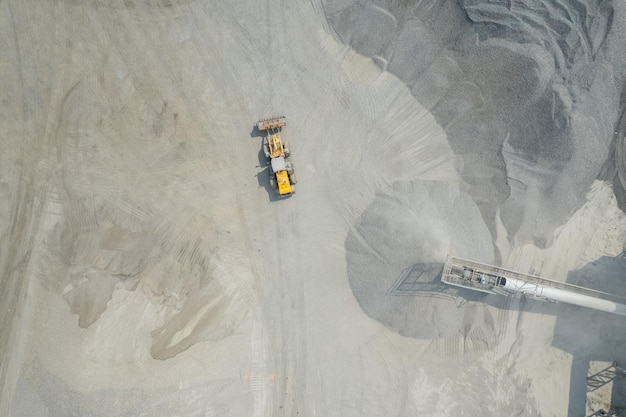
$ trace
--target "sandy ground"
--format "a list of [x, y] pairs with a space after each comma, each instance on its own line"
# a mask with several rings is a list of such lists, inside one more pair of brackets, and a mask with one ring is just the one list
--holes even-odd
[[[571, 36], [543, 29], [565, 19], [559, 7], [547, 8], [537, 25], [525, 14], [476, 2], [390, 3], [298, 1], [235, 2], [147, 0], [37, 2], [29, 0], [0, 3], [0, 118], [0, 206], [2, 290], [0, 301], [0, 414], [10, 416], [358, 416], [576, 416], [585, 414], [586, 379], [592, 362], [626, 361], [626, 324], [620, 318], [580, 308], [530, 300], [459, 293], [437, 283], [437, 274], [448, 253], [624, 295], [626, 223], [620, 191], [623, 159], [620, 48], [625, 10], [578, 5], [569, 9]], [[277, 201], [268, 181], [256, 120], [285, 113], [284, 137], [290, 144], [299, 180], [295, 196]], [[481, 28], [487, 17], [522, 32], [530, 24], [528, 39], [546, 40], [543, 49]], [[405, 292], [401, 282], [419, 275], [425, 284]], [[577, 78], [595, 67], [598, 82]]]

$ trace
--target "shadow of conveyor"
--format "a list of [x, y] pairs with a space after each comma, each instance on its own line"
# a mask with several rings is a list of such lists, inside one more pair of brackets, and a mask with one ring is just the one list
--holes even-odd
[[[552, 345], [557, 348], [573, 355], [570, 382], [568, 417], [585, 416], [588, 393], [598, 390], [608, 384], [612, 384], [611, 403], [603, 410], [595, 411], [587, 417], [607, 415], [626, 416], [626, 372], [622, 371], [626, 366], [626, 319], [622, 316], [563, 303], [554, 303], [542, 301], [534, 301], [522, 296], [520, 303], [507, 303], [507, 296], [492, 296], [478, 292], [450, 286], [441, 282], [443, 263], [417, 263], [406, 268], [387, 291], [387, 295], [404, 296], [414, 296], [425, 295], [455, 300], [457, 307], [470, 307], [483, 303], [499, 309], [520, 310], [541, 314], [557, 316]], [[622, 296], [626, 296], [626, 252], [614, 257], [603, 257], [569, 274], [566, 281], [568, 283]], [[590, 374], [590, 361], [606, 362], [610, 364], [606, 369]]]
[[[608, 383], [612, 384], [611, 402], [606, 409], [593, 412], [590, 416], [611, 415], [626, 416], [626, 375], [619, 371], [626, 363], [626, 317], [585, 308], [558, 304], [561, 309], [557, 315], [557, 319], [552, 345], [573, 355], [570, 382], [568, 417], [586, 416], [586, 404], [588, 394], [601, 388]], [[567, 278], [568, 283], [622, 296], [626, 296], [626, 255], [623, 253], [615, 257], [602, 257], [578, 270], [570, 272]], [[612, 365], [603, 371], [590, 374], [590, 361], [606, 362]]]

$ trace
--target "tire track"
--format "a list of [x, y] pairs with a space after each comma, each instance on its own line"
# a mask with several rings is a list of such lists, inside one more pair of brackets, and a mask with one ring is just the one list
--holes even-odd
[[37, 49], [28, 13], [32, 11], [19, 2], [16, 6], [10, 1], [5, 3], [9, 16], [19, 84], [18, 89], [21, 93], [19, 142], [17, 143], [19, 167], [9, 221], [10, 227], [3, 240], [0, 252], [0, 283], [4, 287], [0, 299], [0, 407], [0, 414], [8, 415], [19, 368], [25, 348], [23, 328], [30, 313], [30, 306], [26, 303], [32, 272], [31, 257], [35, 240], [43, 221], [43, 213], [48, 175], [39, 163], [49, 156], [49, 147], [48, 136], [45, 130], [50, 104], [49, 90], [40, 91], [39, 81], [41, 77], [38, 61], [33, 56], [45, 61], [47, 50], [39, 56], [34, 53]]

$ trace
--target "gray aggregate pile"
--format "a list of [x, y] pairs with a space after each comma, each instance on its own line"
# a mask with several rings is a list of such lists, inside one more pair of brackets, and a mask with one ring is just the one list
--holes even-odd
[[338, 38], [405, 82], [416, 98], [430, 110], [445, 129], [452, 150], [464, 160], [459, 172], [470, 186], [470, 196], [479, 206], [488, 228], [494, 233], [494, 220], [498, 207], [510, 240], [544, 246], [551, 244], [552, 231], [584, 200], [585, 193], [607, 159], [618, 115], [620, 94], [623, 89], [626, 52], [624, 46], [626, 6], [622, 2], [600, 1], [455, 1], [345, 1], [325, 0], [324, 4], [327, 17]]
[[[476, 314], [474, 309], [459, 309], [453, 296], [438, 279], [443, 266], [439, 261], [445, 258], [445, 250], [462, 251], [473, 259], [479, 259], [485, 262], [493, 262], [493, 247], [489, 232], [482, 221], [479, 210], [467, 195], [447, 184], [435, 181], [426, 182], [417, 181], [409, 183], [399, 183], [388, 193], [379, 195], [346, 239], [348, 275], [353, 291], [363, 310], [371, 317], [407, 336], [421, 338], [451, 337], [462, 332], [468, 316]], [[463, 293], [464, 296], [472, 298], [474, 294]]]

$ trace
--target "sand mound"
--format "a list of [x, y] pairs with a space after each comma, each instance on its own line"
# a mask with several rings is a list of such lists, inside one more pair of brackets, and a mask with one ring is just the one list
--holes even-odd
[[[464, 332], [463, 325], [472, 320], [463, 316], [477, 314], [473, 308], [458, 309], [454, 295], [443, 295], [436, 292], [444, 290], [438, 280], [447, 253], [465, 253], [473, 258], [493, 262], [494, 251], [489, 232], [481, 218], [479, 210], [467, 195], [451, 185], [434, 181], [397, 183], [388, 194], [377, 195], [374, 201], [365, 211], [346, 239], [348, 277], [354, 293], [364, 311], [371, 317], [406, 336], [422, 338], [434, 338], [455, 336]], [[420, 285], [410, 288], [404, 283], [413, 280], [419, 280]]]
[[622, 29], [613, 23], [623, 20], [624, 6], [594, 2], [539, 2], [531, 7], [519, 2], [508, 5], [486, 1], [438, 2], [391, 2], [383, 6], [375, 6], [368, 2], [341, 2], [329, 0], [324, 2], [328, 20], [341, 40], [397, 76], [410, 87], [415, 97], [429, 109], [445, 129], [452, 150], [465, 161], [460, 173], [470, 186], [469, 194], [479, 206], [489, 228], [495, 236], [495, 216], [498, 207], [510, 240], [549, 246], [552, 230], [566, 221], [566, 216], [584, 201], [582, 197], [607, 159], [623, 81], [624, 55], [617, 50]]
[[[625, 222], [606, 184], [600, 183], [562, 229], [552, 230], [584, 196], [589, 179], [606, 156], [622, 78], [624, 10], [621, 3], [600, 7], [590, 2], [533, 2], [536, 8], [482, 1], [384, 2], [329, 1], [67, 0], [48, 2], [10, 0], [0, 3], [2, 73], [0, 109], [0, 196], [2, 295], [0, 299], [0, 415], [59, 415], [304, 416], [330, 409], [347, 416], [414, 415], [556, 415], [579, 414], [585, 361], [623, 358], [623, 325], [579, 309], [502, 297], [496, 300], [443, 288], [437, 281], [446, 254], [451, 253], [565, 280], [570, 270], [580, 269], [581, 282], [592, 284], [610, 272], [616, 282], [625, 265], [615, 257], [622, 250]], [[292, 199], [278, 200], [269, 182], [255, 120], [285, 112], [289, 126], [285, 129], [300, 182]], [[621, 175], [623, 169], [606, 169], [607, 178]], [[582, 265], [606, 257], [596, 268]]]
[[[181, 188], [178, 179], [187, 175], [205, 175], [212, 171], [196, 161], [210, 152], [203, 144], [189, 146], [183, 141], [170, 144], [178, 117], [164, 101], [153, 118], [138, 130], [131, 121], [132, 115], [122, 109], [127, 106], [135, 109], [146, 103], [128, 92], [128, 80], [121, 73], [118, 79], [99, 79], [88, 77], [75, 84], [65, 98], [57, 131], [56, 159], [59, 167], [49, 179], [51, 205], [55, 214], [46, 218], [49, 246], [40, 272], [44, 288], [63, 294], [82, 329], [91, 326], [106, 309], [115, 289], [141, 290], [162, 310], [154, 319], [151, 352], [154, 358], [165, 359], [173, 356], [202, 340], [220, 340], [230, 335], [249, 314], [249, 295], [235, 283], [224, 279], [233, 255], [218, 247], [230, 238], [217, 238], [222, 233], [214, 216], [184, 205], [182, 196], [198, 195], [192, 184]], [[151, 136], [150, 148], [139, 146], [130, 151], [125, 138]], [[237, 228], [228, 229], [227, 220], [222, 218], [222, 225], [235, 236]], [[169, 199], [161, 191], [178, 188]], [[179, 174], [170, 177], [168, 169], [175, 169]], [[55, 272], [49, 275], [43, 268], [50, 268]]]

